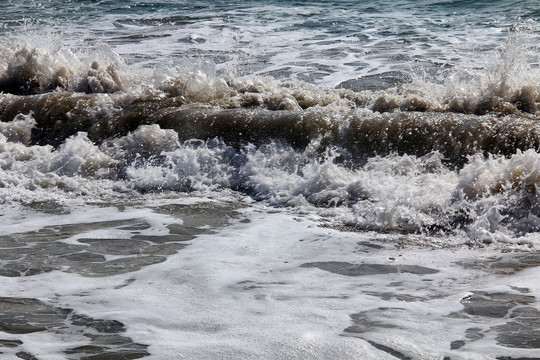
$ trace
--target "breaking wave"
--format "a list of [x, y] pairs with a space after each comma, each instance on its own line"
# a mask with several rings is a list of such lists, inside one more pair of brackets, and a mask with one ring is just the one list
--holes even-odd
[[538, 202], [540, 128], [538, 124], [539, 70], [523, 62], [522, 50], [509, 41], [496, 63], [478, 70], [456, 70], [440, 82], [418, 79], [399, 85], [375, 89], [362, 88], [363, 78], [332, 88], [321, 88], [312, 84], [259, 77], [218, 76], [211, 61], [196, 61], [187, 67], [163, 66], [151, 71], [131, 67], [105, 45], [84, 58], [61, 46], [54, 49], [3, 44], [0, 66], [0, 182], [3, 202], [17, 198], [14, 191], [44, 189], [81, 195], [141, 192], [232, 190], [268, 204], [316, 214], [332, 224], [358, 229], [410, 233], [466, 233], [471, 243], [509, 242], [527, 244], [529, 235], [540, 230]]

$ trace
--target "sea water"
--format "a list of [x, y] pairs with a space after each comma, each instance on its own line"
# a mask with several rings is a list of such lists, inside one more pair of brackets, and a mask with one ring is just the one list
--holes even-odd
[[536, 2], [432, 1], [221, 1], [5, 0], [0, 3], [0, 354], [5, 359], [282, 359], [510, 359], [538, 357], [540, 345], [539, 271], [540, 259], [540, 164], [538, 10]]

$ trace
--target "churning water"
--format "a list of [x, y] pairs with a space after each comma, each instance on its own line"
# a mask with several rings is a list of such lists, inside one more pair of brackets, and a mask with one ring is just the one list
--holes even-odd
[[538, 350], [540, 249], [540, 87], [539, 10], [536, 2], [434, 1], [221, 1], [5, 0], [0, 3], [0, 279], [0, 352], [13, 358], [59, 359], [184, 358], [332, 358], [469, 359], [531, 357]]

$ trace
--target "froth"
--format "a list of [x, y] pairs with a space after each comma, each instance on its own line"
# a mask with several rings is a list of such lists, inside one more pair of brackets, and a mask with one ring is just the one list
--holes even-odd
[[181, 96], [190, 102], [206, 103], [229, 98], [234, 92], [229, 87], [225, 80], [216, 76], [215, 64], [209, 60], [207, 61], [196, 61], [189, 63], [185, 62], [178, 66], [167, 66], [163, 65], [157, 68], [152, 77], [155, 86], [169, 96]]
[[536, 114], [537, 90], [533, 80], [518, 75], [521, 68], [535, 76], [532, 67], [518, 65], [519, 53], [510, 46], [500, 55], [498, 71], [464, 72], [458, 68], [446, 82], [436, 84], [424, 79], [381, 90], [327, 89], [303, 82], [279, 81], [270, 78], [219, 76], [212, 61], [164, 65], [150, 73], [129, 67], [105, 45], [82, 58], [65, 48], [29, 47], [27, 43], [5, 52], [0, 80], [4, 93], [0, 95], [0, 131], [2, 186], [23, 191], [41, 189], [89, 194], [129, 192], [198, 191], [234, 190], [270, 205], [319, 214], [331, 225], [346, 225], [356, 229], [424, 233], [467, 233], [475, 244], [497, 240], [519, 238], [538, 229], [536, 149], [540, 148], [540, 130]]
[[36, 124], [36, 122], [32, 115], [32, 114], [23, 115], [19, 114], [10, 122], [0, 122], [0, 134], [4, 137], [6, 141], [13, 142], [19, 142], [25, 145], [29, 145], [31, 140], [31, 132]]
[[279, 81], [266, 77], [241, 78], [225, 74], [218, 76], [215, 65], [211, 59], [189, 60], [172, 60], [157, 67], [153, 72], [125, 64], [122, 58], [106, 45], [90, 46], [81, 53], [62, 45], [38, 45], [27, 40], [4, 44], [0, 62], [0, 90], [5, 93], [24, 95], [58, 91], [97, 93], [128, 92], [140, 97], [149, 93], [168, 98], [180, 97], [186, 102], [218, 106], [225, 108], [263, 107], [270, 110], [292, 110], [297, 111], [317, 106], [360, 107], [380, 113], [391, 112], [444, 112], [482, 115], [486, 114], [527, 116], [536, 113], [539, 93], [538, 84], [540, 73], [529, 60], [531, 54], [522, 44], [520, 33], [509, 37], [506, 46], [481, 60], [465, 62], [449, 69], [443, 69], [440, 74], [421, 77], [411, 73], [412, 82], [373, 91], [368, 85], [363, 86], [363, 79], [349, 80], [360, 84], [352, 90], [320, 88], [303, 82]]
[[[540, 213], [537, 204], [539, 175], [538, 154], [533, 150], [517, 153], [509, 158], [492, 156], [487, 158], [476, 155], [459, 171], [446, 167], [441, 153], [433, 152], [421, 157], [412, 155], [393, 155], [372, 157], [363, 164], [351, 163], [344, 149], [325, 147], [320, 141], [313, 141], [302, 151], [282, 142], [273, 142], [261, 146], [249, 145], [241, 149], [235, 148], [218, 139], [181, 141], [175, 131], [154, 125], [141, 126], [127, 135], [95, 145], [84, 132], [72, 136], [55, 149], [50, 146], [30, 146], [10, 141], [2, 134], [1, 153], [2, 186], [6, 189], [15, 187], [32, 191], [40, 188], [51, 189], [51, 195], [59, 191], [98, 196], [108, 193], [132, 191], [152, 192], [175, 191], [211, 191], [234, 190], [271, 205], [317, 214], [334, 226], [346, 225], [355, 229], [437, 234], [468, 233], [472, 244], [495, 241], [493, 237], [512, 241], [538, 229]], [[29, 118], [17, 121], [21, 127], [33, 125]]]
[[0, 57], [0, 64], [2, 71], [0, 75], [0, 92], [20, 95], [39, 94], [51, 91], [67, 91], [93, 93], [114, 92], [126, 89], [124, 85], [130, 77], [121, 58], [105, 45], [101, 45], [94, 49], [89, 56], [77, 55], [68, 48], [63, 46], [55, 47], [33, 45], [23, 42], [22, 44], [16, 43], [10, 47], [2, 46], [3, 51]]

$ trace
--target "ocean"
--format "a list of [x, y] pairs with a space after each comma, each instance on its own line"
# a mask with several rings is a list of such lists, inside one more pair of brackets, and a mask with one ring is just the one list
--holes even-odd
[[540, 359], [540, 88], [539, 9], [537, 1], [409, 0], [332, 1], [0, 0], [0, 358], [29, 360], [226, 359]]

